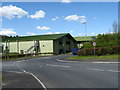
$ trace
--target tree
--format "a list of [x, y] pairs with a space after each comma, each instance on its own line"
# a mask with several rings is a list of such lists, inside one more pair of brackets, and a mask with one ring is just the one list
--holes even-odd
[[113, 31], [114, 33], [118, 33], [118, 23], [115, 21], [114, 20], [112, 27], [113, 27]]

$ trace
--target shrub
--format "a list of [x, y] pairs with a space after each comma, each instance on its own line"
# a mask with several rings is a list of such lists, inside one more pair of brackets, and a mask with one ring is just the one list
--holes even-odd
[[109, 54], [112, 54], [113, 52], [113, 48], [109, 47], [107, 49], [109, 50], [107, 50]]
[[[113, 46], [111, 47], [105, 47], [95, 48], [96, 55], [100, 56], [100, 55], [113, 54], [120, 54], [120, 46]], [[90, 48], [88, 49], [81, 49], [77, 51], [77, 55], [84, 55], [82, 56], [90, 55], [94, 55], [94, 48]]]
[[[96, 36], [98, 37], [94, 40], [96, 43], [96, 47], [102, 47], [115, 46], [119, 46], [120, 44], [119, 39], [120, 41], [120, 33], [114, 33], [110, 34], [100, 34]], [[88, 48], [92, 48], [93, 47], [92, 42], [93, 44], [93, 41], [89, 41], [91, 42], [83, 43], [83, 47], [84, 49]]]

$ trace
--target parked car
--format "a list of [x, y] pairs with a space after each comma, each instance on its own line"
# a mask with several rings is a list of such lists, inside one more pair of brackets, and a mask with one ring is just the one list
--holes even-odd
[[75, 55], [77, 55], [77, 51], [81, 48], [76, 48], [72, 50], [72, 54]]

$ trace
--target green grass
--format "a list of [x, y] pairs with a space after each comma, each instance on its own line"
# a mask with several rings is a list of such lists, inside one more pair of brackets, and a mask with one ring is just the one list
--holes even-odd
[[26, 59], [30, 59], [42, 57], [47, 56], [52, 56], [50, 55], [44, 54], [46, 55], [39, 55], [26, 57], [27, 56], [23, 57], [17, 57], [17, 56], [12, 58], [6, 59], [0, 59], [0, 61], [8, 61], [15, 60]]
[[109, 60], [118, 59], [118, 55], [114, 54], [116, 55], [110, 55], [98, 56], [79, 56], [69, 57], [66, 59], [70, 59], [83, 60]]

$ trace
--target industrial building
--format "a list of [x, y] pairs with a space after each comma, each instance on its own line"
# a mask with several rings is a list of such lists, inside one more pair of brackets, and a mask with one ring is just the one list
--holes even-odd
[[7, 46], [8, 48], [10, 53], [26, 53], [24, 54], [29, 53], [42, 53], [40, 54], [45, 53], [58, 54], [62, 54], [67, 53], [71, 51], [73, 50], [71, 49], [77, 48], [77, 43], [75, 39], [68, 33], [63, 33], [65, 34], [56, 34], [42, 35], [28, 36], [12, 37], [3, 38], [2, 41], [2, 46], [1, 44], [2, 50], [3, 52]]

